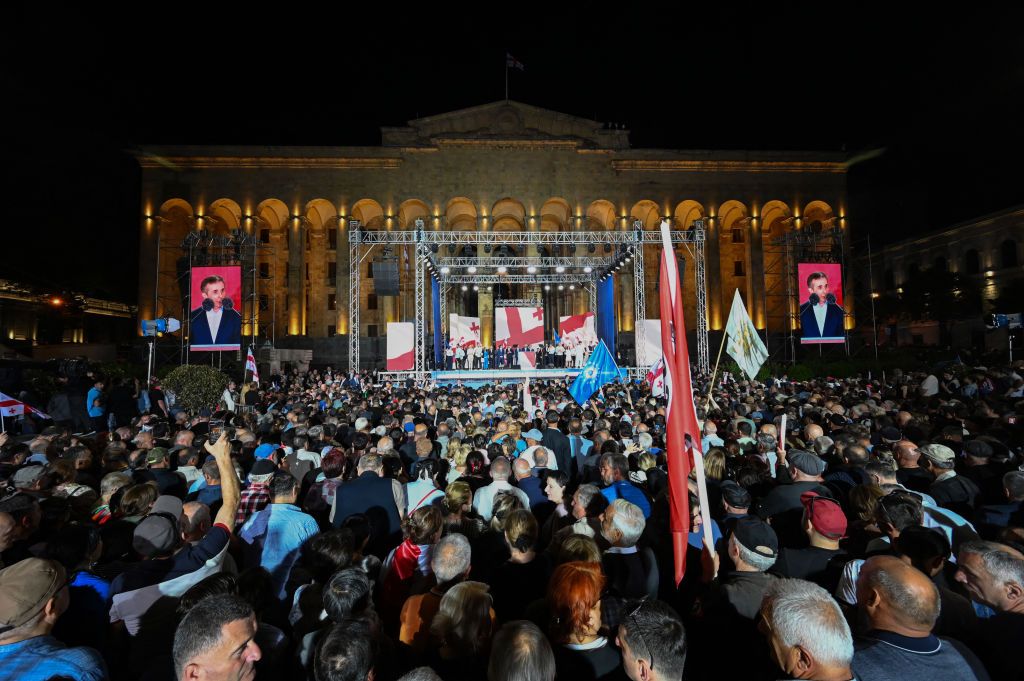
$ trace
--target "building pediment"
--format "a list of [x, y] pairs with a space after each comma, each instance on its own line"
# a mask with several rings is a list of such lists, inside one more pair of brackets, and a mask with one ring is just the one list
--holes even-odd
[[493, 103], [412, 120], [404, 127], [382, 127], [382, 146], [389, 147], [472, 145], [525, 146], [565, 146], [571, 148], [620, 150], [629, 148], [628, 131], [619, 129], [607, 129], [603, 123], [513, 101], [501, 101]]

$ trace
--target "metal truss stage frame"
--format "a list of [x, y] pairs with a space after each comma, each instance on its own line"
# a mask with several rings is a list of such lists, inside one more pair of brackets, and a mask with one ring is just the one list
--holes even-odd
[[[349, 232], [349, 371], [358, 371], [360, 364], [360, 265], [376, 246], [415, 246], [415, 369], [411, 372], [393, 372], [398, 376], [426, 379], [432, 372], [427, 370], [426, 352], [427, 320], [425, 305], [426, 278], [428, 273], [440, 284], [442, 321], [446, 318], [447, 288], [453, 285], [512, 283], [581, 285], [590, 295], [590, 310], [596, 310], [597, 284], [632, 260], [634, 280], [634, 320], [646, 319], [643, 245], [663, 243], [660, 231], [646, 231], [636, 222], [630, 231], [472, 232], [424, 230], [420, 220], [415, 229], [400, 231], [366, 230], [355, 224]], [[672, 244], [683, 244], [692, 258], [696, 296], [697, 366], [700, 373], [710, 372], [708, 337], [705, 261], [706, 230], [703, 221], [697, 220], [691, 229], [671, 231]], [[605, 257], [591, 255], [548, 257], [509, 257], [498, 254], [475, 257], [436, 257], [441, 245], [467, 246], [480, 244], [491, 247], [536, 245], [545, 247], [607, 245], [612, 252]], [[634, 345], [639, 349], [644, 340], [643, 324], [636, 323]], [[509, 268], [527, 268], [527, 274], [508, 273]], [[630, 369], [631, 377], [647, 368], [635, 367]], [[452, 273], [453, 269], [465, 269], [466, 273]]]

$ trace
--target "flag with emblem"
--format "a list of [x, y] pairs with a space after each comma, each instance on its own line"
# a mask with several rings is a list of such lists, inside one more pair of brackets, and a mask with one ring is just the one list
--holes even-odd
[[620, 373], [615, 361], [603, 340], [602, 340], [591, 354], [589, 359], [577, 377], [569, 387], [569, 391], [573, 398], [581, 405], [587, 402], [593, 394], [606, 384], [620, 378]]
[[725, 329], [728, 339], [726, 350], [750, 380], [754, 380], [758, 372], [768, 357], [768, 352], [749, 316], [741, 298], [739, 290], [736, 288], [728, 321]]

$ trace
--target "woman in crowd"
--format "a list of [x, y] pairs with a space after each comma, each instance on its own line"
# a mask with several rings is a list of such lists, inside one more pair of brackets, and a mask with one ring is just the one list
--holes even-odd
[[549, 611], [549, 634], [552, 639], [558, 678], [586, 681], [624, 679], [621, 655], [610, 638], [601, 631], [602, 615], [601, 596], [606, 583], [599, 564], [590, 562], [568, 562], [555, 569], [547, 589], [547, 600]]

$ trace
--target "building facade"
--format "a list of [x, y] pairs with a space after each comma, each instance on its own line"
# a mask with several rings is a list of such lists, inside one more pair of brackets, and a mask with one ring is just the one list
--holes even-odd
[[[950, 337], [942, 338], [938, 325], [905, 313], [898, 318], [880, 319], [878, 325], [890, 338], [895, 330], [897, 344], [950, 344], [963, 347], [971, 345], [977, 347], [1002, 346], [1006, 344], [1006, 333], [986, 334], [984, 315], [992, 311], [991, 304], [1000, 294], [1024, 278], [1024, 206], [1018, 206], [973, 219], [917, 237], [890, 244], [874, 251], [871, 256], [871, 295], [877, 299], [900, 299], [904, 294], [904, 287], [923, 271], [937, 270], [958, 275], [960, 281], [981, 291], [982, 309], [972, 310], [950, 327]], [[1024, 312], [1023, 300], [1019, 312]]]
[[[404, 127], [383, 128], [380, 147], [152, 147], [139, 154], [142, 178], [139, 314], [143, 319], [183, 313], [183, 282], [189, 267], [210, 254], [181, 247], [192, 232], [261, 246], [238, 246], [235, 255], [244, 272], [243, 334], [282, 343], [289, 338], [322, 339], [348, 335], [349, 230], [356, 224], [364, 229], [408, 230], [421, 221], [425, 229], [467, 231], [655, 230], [665, 218], [678, 230], [691, 229], [699, 219], [705, 224], [709, 328], [723, 329], [734, 289], [739, 289], [756, 326], [771, 333], [789, 332], [795, 318], [779, 242], [784, 235], [807, 230], [836, 230], [848, 244], [846, 169], [841, 154], [809, 152], [691, 151], [630, 148], [628, 131], [520, 103], [503, 101], [411, 121]], [[383, 338], [387, 322], [414, 320], [412, 248], [400, 247], [389, 255], [397, 260], [400, 284], [399, 296], [378, 296], [373, 283], [372, 256], [361, 261], [360, 337]], [[589, 304], [583, 291], [542, 292], [537, 285], [505, 286], [501, 297], [543, 296], [549, 319], [586, 310]], [[490, 339], [495, 291], [456, 292], [448, 311], [480, 314], [486, 344]], [[632, 273], [616, 280], [616, 327], [627, 339], [635, 327]], [[658, 317], [656, 250], [647, 246], [645, 279], [647, 316]], [[536, 245], [501, 253], [479, 244], [456, 254], [483, 257], [572, 254], [538, 252]], [[687, 318], [694, 321], [693, 263], [685, 263], [684, 294]], [[691, 257], [681, 245], [677, 254], [684, 261]]]

